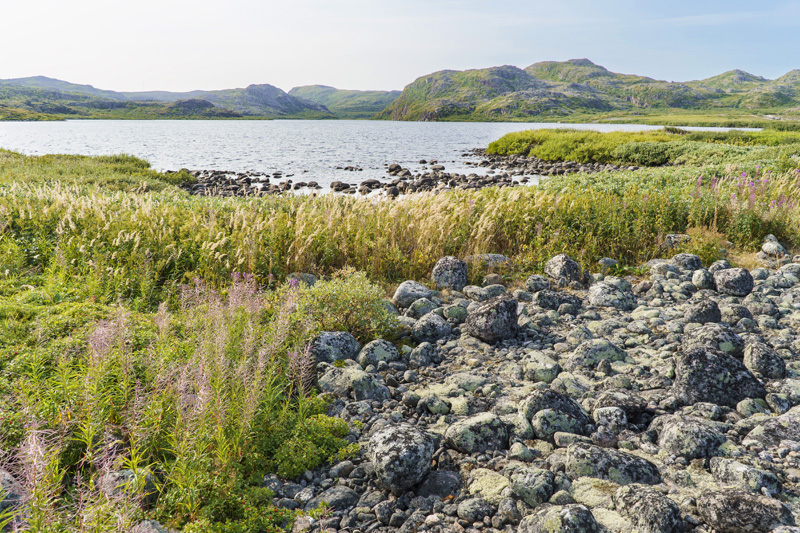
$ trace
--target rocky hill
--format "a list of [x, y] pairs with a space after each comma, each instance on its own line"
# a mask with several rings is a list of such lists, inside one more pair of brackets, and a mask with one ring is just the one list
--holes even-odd
[[369, 119], [384, 109], [400, 96], [401, 91], [369, 91], [343, 90], [323, 85], [312, 85], [292, 88], [288, 94], [292, 96], [323, 105], [339, 118], [354, 119]]
[[800, 71], [793, 71], [775, 80], [770, 80], [741, 71], [735, 70], [704, 80], [683, 83], [658, 80], [643, 76], [615, 73], [585, 58], [561, 62], [549, 61], [532, 64], [524, 69], [508, 66], [462, 71], [439, 71], [419, 78], [407, 86], [396, 101], [379, 114], [378, 118], [401, 120], [453, 120], [544, 119], [575, 114], [620, 110], [655, 109], [683, 109], [687, 110], [729, 108], [761, 109], [800, 105]]

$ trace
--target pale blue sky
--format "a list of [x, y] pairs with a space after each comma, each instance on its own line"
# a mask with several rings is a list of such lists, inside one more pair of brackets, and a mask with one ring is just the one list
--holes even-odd
[[772, 79], [800, 66], [800, 0], [785, 1], [697, 0], [648, 1], [618, 0], [462, 0], [161, 0], [11, 0], [3, 4], [3, 30], [0, 34], [0, 78], [45, 75], [114, 90], [178, 90], [227, 88], [267, 82], [287, 90], [294, 86], [317, 83], [355, 89], [400, 89], [418, 77], [436, 70], [478, 68], [506, 64], [523, 67], [538, 61], [586, 57], [614, 71], [677, 81], [705, 78], [737, 67]]

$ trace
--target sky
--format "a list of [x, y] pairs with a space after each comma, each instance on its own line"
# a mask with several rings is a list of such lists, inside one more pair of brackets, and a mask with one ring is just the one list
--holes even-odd
[[702, 79], [736, 68], [772, 79], [800, 66], [800, 0], [692, 0], [651, 1], [647, 0], [281, 0], [4, 0], [0, 14], [0, 79], [42, 75], [119, 91], [221, 89], [266, 82], [288, 91], [293, 86], [323, 84], [345, 89], [400, 89], [420, 76], [439, 70], [480, 68], [508, 64], [523, 67], [539, 61], [587, 58], [613, 71], [675, 81]]

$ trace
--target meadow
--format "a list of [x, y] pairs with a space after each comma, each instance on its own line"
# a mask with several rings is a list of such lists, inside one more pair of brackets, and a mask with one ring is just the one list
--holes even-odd
[[[648, 168], [631, 172], [560, 176], [538, 186], [422, 194], [391, 201], [333, 195], [248, 198], [192, 197], [178, 187], [190, 174], [162, 174], [135, 157], [28, 156], [0, 150], [0, 464], [19, 481], [25, 507], [0, 507], [0, 523], [20, 531], [125, 531], [145, 517], [185, 531], [272, 532], [291, 525], [294, 513], [272, 507], [269, 491], [259, 485], [267, 472], [291, 479], [322, 463], [358, 453], [345, 422], [324, 416], [327, 398], [313, 391], [307, 344], [319, 330], [349, 330], [363, 343], [378, 337], [394, 339], [397, 329], [383, 302], [396, 284], [407, 279], [425, 280], [439, 257], [495, 252], [510, 256], [514, 266], [504, 274], [509, 280], [538, 272], [552, 255], [566, 252], [589, 269], [603, 256], [620, 260], [622, 273], [636, 273], [643, 262], [668, 253], [661, 247], [667, 233], [689, 233], [693, 238], [679, 250], [699, 254], [707, 264], [722, 257], [755, 252], [767, 233], [791, 247], [800, 246], [798, 133], [773, 131], [721, 134], [669, 131], [640, 134], [598, 134], [582, 132], [529, 132], [504, 137], [489, 147], [492, 153], [533, 155], [544, 158], [636, 164]], [[312, 288], [287, 279], [293, 272], [310, 272], [322, 278]], [[479, 283], [483, 273], [477, 267], [469, 273]]]

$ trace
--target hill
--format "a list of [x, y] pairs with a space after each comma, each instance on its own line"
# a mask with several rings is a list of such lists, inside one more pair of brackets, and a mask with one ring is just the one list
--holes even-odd
[[98, 89], [88, 85], [80, 85], [41, 76], [0, 81], [0, 105], [15, 109], [17, 116], [22, 113], [34, 118], [40, 114], [49, 114], [64, 118], [237, 118], [242, 117], [265, 118], [333, 118], [333, 114], [323, 105], [291, 96], [278, 88], [267, 84], [249, 86], [245, 88], [213, 91], [123, 93]]
[[377, 116], [381, 118], [399, 120], [550, 120], [575, 116], [589, 120], [594, 116], [617, 112], [639, 115], [661, 110], [668, 114], [691, 111], [731, 109], [749, 113], [753, 110], [772, 110], [800, 106], [800, 71], [793, 71], [773, 81], [738, 70], [731, 71], [708, 79], [683, 83], [659, 80], [644, 76], [616, 73], [587, 59], [574, 59], [562, 62], [550, 61], [535, 63], [523, 69], [507, 66], [462, 71], [444, 70], [420, 77], [405, 88], [398, 99]]
[[401, 91], [369, 91], [343, 90], [323, 85], [312, 85], [292, 88], [288, 94], [292, 96], [323, 105], [338, 118], [361, 119], [371, 118], [384, 109], [400, 96]]

